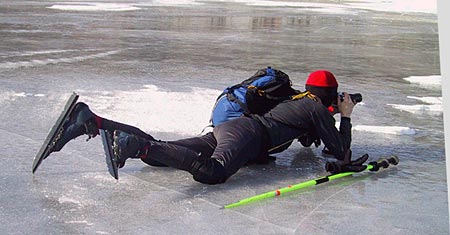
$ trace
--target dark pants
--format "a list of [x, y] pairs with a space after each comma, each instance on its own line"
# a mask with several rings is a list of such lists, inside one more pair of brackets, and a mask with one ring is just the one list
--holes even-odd
[[[97, 121], [98, 128], [101, 129], [107, 130], [111, 132], [116, 131], [114, 130], [119, 130], [129, 134], [132, 134], [141, 138], [148, 140], [155, 140], [152, 136], [148, 134], [136, 127], [121, 123], [113, 121], [97, 116], [97, 117], [101, 120]], [[102, 124], [98, 124], [99, 122]]]
[[[203, 136], [168, 142], [161, 142], [151, 141], [147, 158], [170, 166], [190, 172], [195, 180], [202, 183], [211, 184], [216, 184], [225, 182], [228, 178], [234, 174], [243, 166], [250, 161], [254, 161], [263, 156], [265, 152], [263, 147], [267, 144], [264, 143], [264, 130], [262, 125], [258, 122], [249, 118], [238, 118], [222, 124], [214, 128], [212, 133], [209, 133]], [[144, 159], [145, 162], [149, 160]]]
[[150, 141], [147, 158], [141, 159], [149, 165], [158, 166], [165, 165], [190, 172], [195, 180], [202, 183], [211, 184], [223, 183], [243, 166], [248, 162], [257, 161], [265, 156], [266, 150], [264, 127], [257, 121], [246, 117], [242, 117], [224, 123], [214, 128], [212, 132], [202, 136], [172, 141], [153, 141], [151, 136], [134, 127], [103, 119], [102, 129], [119, 129], [128, 133], [137, 135]]

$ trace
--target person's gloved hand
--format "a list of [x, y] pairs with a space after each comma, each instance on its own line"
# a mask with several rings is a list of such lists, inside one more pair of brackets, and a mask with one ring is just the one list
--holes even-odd
[[327, 162], [325, 167], [327, 171], [331, 173], [331, 174], [335, 174], [343, 172], [360, 172], [366, 169], [366, 166], [362, 164], [367, 161], [368, 157], [369, 157], [368, 154], [365, 154], [361, 157], [353, 161], [351, 161], [351, 150], [349, 149], [346, 153], [344, 160], [342, 161], [331, 162]]

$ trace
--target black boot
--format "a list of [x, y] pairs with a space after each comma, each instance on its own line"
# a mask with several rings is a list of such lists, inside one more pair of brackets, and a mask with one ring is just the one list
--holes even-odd
[[85, 134], [89, 135], [89, 138], [95, 137], [99, 132], [96, 121], [96, 116], [89, 108], [85, 103], [77, 103], [68, 119], [65, 122], [62, 130], [51, 149], [51, 152], [56, 152], [61, 150], [65, 144], [67, 144], [70, 140], [74, 139], [79, 136]]
[[129, 158], [139, 158], [144, 155], [145, 157], [147, 154], [149, 142], [148, 141], [131, 134], [126, 133], [122, 131], [116, 130], [113, 135], [113, 149], [114, 157], [116, 161], [118, 167], [121, 168], [125, 165], [125, 161]]

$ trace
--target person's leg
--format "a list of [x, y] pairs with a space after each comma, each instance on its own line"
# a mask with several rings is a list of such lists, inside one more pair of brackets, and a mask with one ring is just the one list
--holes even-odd
[[[222, 124], [214, 129], [213, 134], [208, 134], [201, 137], [196, 137], [172, 142], [154, 141], [148, 141], [132, 135], [124, 135], [123, 138], [128, 138], [133, 141], [123, 141], [115, 135], [114, 142], [117, 148], [117, 154], [118, 162], [124, 161], [128, 158], [139, 157], [142, 159], [151, 159], [162, 164], [190, 172], [196, 181], [207, 184], [216, 184], [225, 182], [228, 178], [239, 170], [247, 162], [255, 159], [260, 156], [263, 144], [263, 126], [257, 121], [247, 118], [240, 118]], [[135, 140], [139, 144], [131, 144], [127, 145], [126, 143], [134, 143]], [[138, 153], [144, 153], [143, 156]]]
[[202, 136], [184, 139], [182, 139], [174, 141], [169, 141], [167, 142], [174, 145], [186, 147], [196, 152], [201, 153], [203, 157], [210, 157], [212, 154], [217, 144], [217, 142], [212, 132], [209, 132]]
[[[148, 141], [147, 149], [145, 157], [141, 157], [141, 159], [152, 159], [152, 160], [166, 165], [172, 167], [190, 172], [196, 181], [207, 184], [216, 184], [225, 182], [227, 178], [227, 175], [223, 166], [217, 160], [212, 158], [206, 154], [192, 150], [191, 148], [166, 142]], [[202, 139], [198, 137], [196, 138], [192, 138], [188, 141], [196, 145], [202, 145]], [[215, 146], [211, 146], [212, 148], [207, 150], [206, 152], [212, 152]], [[207, 138], [215, 138], [211, 133]]]
[[[223, 183], [249, 161], [254, 160], [262, 155], [264, 134], [264, 127], [258, 122], [249, 118], [238, 118], [222, 124], [214, 128], [213, 133], [207, 135], [202, 138], [195, 138], [177, 141], [177, 145], [170, 143], [163, 143], [151, 141], [148, 150], [147, 156], [170, 166], [190, 172], [196, 181], [207, 184], [214, 184]], [[197, 148], [201, 146], [211, 146], [206, 151], [212, 151], [212, 153], [193, 151], [190, 146]]]
[[[167, 143], [178, 146], [185, 147], [197, 153], [201, 154], [201, 156], [205, 158], [210, 156], [213, 152], [216, 145], [216, 141], [212, 133], [210, 132], [203, 136], [184, 139], [182, 139], [174, 141], [169, 141], [165, 142]], [[167, 167], [167, 165], [159, 162], [153, 158], [151, 157], [142, 157], [141, 160], [147, 164], [152, 166], [161, 167]]]
[[[123, 166], [127, 158], [136, 158], [140, 157], [145, 163], [152, 163], [157, 162], [172, 167], [190, 172], [193, 176], [195, 180], [202, 183], [211, 184], [223, 183], [227, 178], [225, 168], [215, 159], [210, 158], [209, 153], [214, 152], [215, 144], [215, 137], [210, 133], [201, 137], [196, 137], [172, 142], [156, 141], [148, 141], [133, 135], [121, 134], [116, 131], [114, 135], [114, 154], [120, 166]], [[196, 149], [204, 151], [195, 151], [189, 147], [191, 145]]]
[[119, 131], [115, 131], [113, 145], [114, 153], [119, 166], [122, 167], [128, 158], [139, 158], [147, 164], [161, 166], [159, 165], [164, 165], [191, 172], [192, 169], [196, 162], [202, 162], [206, 159], [209, 159], [209, 154], [212, 153], [215, 147], [215, 139], [211, 132], [203, 136], [169, 142], [161, 141], [151, 141]]
[[138, 128], [133, 126], [117, 122], [103, 118], [97, 115], [89, 109], [89, 106], [84, 103], [81, 102], [77, 103], [68, 119], [64, 122], [62, 133], [58, 137], [52, 149], [52, 152], [56, 152], [61, 150], [68, 142], [80, 136], [85, 134], [89, 135], [89, 138], [96, 137], [99, 133], [99, 129], [107, 130], [113, 132], [116, 130], [120, 130], [140, 137], [149, 140], [155, 140], [152, 136], [147, 134]]
[[110, 131], [111, 133], [115, 131], [115, 130], [119, 130], [139, 137], [148, 140], [155, 140], [152, 136], [148, 134], [136, 127], [122, 123], [114, 121], [104, 118], [97, 116], [98, 118], [98, 128]]
[[262, 154], [264, 134], [264, 127], [258, 122], [249, 118], [239, 118], [224, 123], [214, 128], [214, 135], [217, 141], [217, 145], [211, 157], [203, 162], [199, 162], [190, 172], [194, 175], [194, 179], [200, 182], [204, 182], [223, 183], [249, 161], [254, 160]]

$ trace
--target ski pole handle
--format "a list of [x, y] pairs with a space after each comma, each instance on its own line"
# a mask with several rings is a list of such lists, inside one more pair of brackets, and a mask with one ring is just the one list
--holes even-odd
[[390, 164], [397, 165], [399, 162], [399, 158], [395, 155], [393, 155], [391, 156], [387, 158], [386, 158]]
[[373, 166], [372, 167], [370, 170], [371, 171], [377, 171], [381, 168], [388, 168], [390, 164], [396, 165], [399, 163], [399, 159], [397, 156], [393, 155], [385, 158], [381, 158], [378, 160], [370, 163], [368, 164]]

